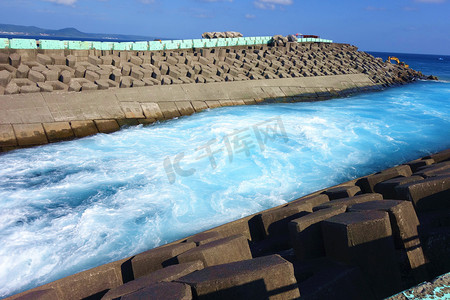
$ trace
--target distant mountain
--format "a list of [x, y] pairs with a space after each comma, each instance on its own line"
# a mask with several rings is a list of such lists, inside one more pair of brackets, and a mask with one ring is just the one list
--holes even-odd
[[68, 38], [72, 39], [95, 40], [108, 40], [131, 41], [147, 41], [157, 39], [165, 39], [158, 37], [152, 37], [132, 35], [114, 34], [86, 33], [80, 31], [75, 28], [67, 28], [56, 30], [45, 29], [33, 26], [26, 26], [6, 24], [0, 24], [0, 35], [9, 37], [18, 36], [29, 36], [34, 38], [39, 37], [43, 39], [48, 38], [55, 39], [59, 38], [61, 39]]

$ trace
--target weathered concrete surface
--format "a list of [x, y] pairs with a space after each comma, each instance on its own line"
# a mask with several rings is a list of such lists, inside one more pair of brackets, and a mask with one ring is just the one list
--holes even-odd
[[326, 254], [333, 259], [349, 264], [354, 264], [361, 268], [363, 274], [369, 283], [375, 295], [379, 298], [386, 297], [401, 290], [401, 281], [399, 268], [396, 262], [394, 245], [392, 237], [392, 231], [388, 214], [389, 213], [377, 211], [365, 211], [361, 212], [351, 212], [334, 216], [322, 222], [322, 228]]
[[178, 282], [189, 284], [200, 299], [295, 299], [300, 296], [293, 270], [292, 264], [277, 255], [273, 255], [264, 257], [210, 267], [180, 278]]
[[[424, 75], [416, 71], [387, 63], [366, 53], [357, 51], [356, 47], [344, 44], [306, 44], [288, 43], [288, 46], [273, 47], [263, 46], [153, 52], [81, 50], [64, 51], [18, 50], [6, 49], [0, 50], [0, 54], [7, 59], [0, 66], [0, 125], [83, 121], [116, 120], [119, 126], [145, 124], [190, 114], [210, 108], [233, 105], [248, 105], [266, 101], [317, 101], [369, 90], [378, 90], [393, 84], [409, 82]], [[106, 128], [97, 128], [99, 132], [111, 132], [115, 126]], [[59, 135], [55, 134], [45, 142], [56, 142]], [[10, 150], [12, 146], [0, 146], [2, 151]], [[84, 136], [73, 129], [76, 137]], [[62, 140], [67, 139], [68, 135], [62, 135]]]
[[[298, 297], [282, 293], [294, 292], [298, 294], [297, 281], [303, 299], [319, 299], [332, 297], [336, 299], [366, 299], [379, 298], [412, 285], [422, 276], [430, 276], [427, 280], [450, 270], [448, 241], [450, 241], [450, 230], [449, 209], [432, 208], [430, 212], [414, 211], [411, 201], [384, 200], [380, 194], [369, 193], [330, 201], [324, 191], [353, 186], [361, 179], [355, 179], [295, 200], [287, 204], [236, 220], [201, 233], [143, 253], [79, 273], [13, 296], [8, 299], [68, 299], [90, 297], [97, 299], [105, 295], [137, 288], [134, 292], [148, 297], [148, 291], [141, 285], [154, 286], [154, 282], [189, 279], [189, 285], [209, 295], [226, 295], [230, 292], [238, 291], [240, 295], [261, 294], [263, 298], [271, 298], [281, 294], [281, 298]], [[274, 236], [266, 236], [260, 223], [254, 222], [262, 215], [273, 216], [272, 221], [284, 223], [291, 220], [290, 208], [313, 207], [313, 212], [289, 222], [293, 249], [272, 247], [286, 232], [280, 231]], [[199, 271], [201, 265], [193, 253], [201, 255], [207, 253], [209, 257], [226, 256], [228, 250], [241, 261], [228, 264], [218, 265]], [[431, 185], [429, 180], [442, 182], [442, 174], [405, 184], [425, 183], [425, 196], [448, 201], [440, 185]], [[441, 162], [429, 165], [438, 169], [448, 164], [447, 151], [431, 155]], [[252, 252], [249, 256], [248, 248], [269, 241], [268, 252], [259, 255]], [[277, 263], [260, 255], [272, 255], [279, 252], [284, 260]], [[267, 289], [266, 281], [279, 284], [279, 288]], [[193, 262], [179, 264], [182, 256]], [[378, 183], [392, 185], [392, 178]], [[7, 139], [11, 127], [3, 127]], [[182, 287], [176, 295], [186, 296]], [[412, 177], [423, 171], [418, 167]], [[416, 196], [419, 188], [409, 190]], [[401, 266], [401, 282], [397, 279]], [[405, 262], [408, 266], [407, 270], [403, 269]], [[242, 261], [244, 255], [249, 259]], [[386, 171], [391, 174], [393, 168]], [[240, 238], [232, 237], [241, 234]]]
[[[154, 86], [143, 87], [139, 89], [116, 89], [92, 91], [88, 93], [84, 93], [57, 91], [50, 93], [44, 93], [9, 95], [0, 96], [0, 125], [46, 124], [48, 128], [50, 123], [70, 122], [75, 137], [79, 138], [99, 132], [107, 133], [120, 129], [113, 123], [124, 124], [145, 124], [191, 114], [209, 108], [214, 108], [223, 106], [253, 104], [263, 101], [308, 101], [321, 99], [318, 94], [324, 89], [331, 89], [344, 92], [349, 85], [376, 87], [366, 74], [348, 74], [313, 77], [309, 77], [212, 83]], [[70, 138], [70, 130], [65, 127], [66, 133], [55, 131], [51, 136], [42, 140], [41, 144], [63, 140]], [[314, 97], [305, 97], [305, 89], [315, 90]], [[9, 150], [6, 144], [0, 146], [3, 151]]]

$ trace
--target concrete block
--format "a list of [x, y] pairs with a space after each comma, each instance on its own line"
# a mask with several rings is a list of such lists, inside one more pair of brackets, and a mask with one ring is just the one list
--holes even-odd
[[162, 299], [185, 300], [189, 300], [193, 299], [191, 289], [189, 285], [173, 282], [160, 282], [162, 283], [157, 283], [139, 290], [135, 292], [125, 295], [120, 298], [122, 300], [152, 299]]
[[295, 203], [279, 208], [272, 209], [257, 215], [255, 220], [258, 220], [259, 225], [265, 237], [281, 236], [286, 235], [287, 240], [288, 229], [288, 225], [291, 220], [295, 219], [307, 214], [308, 212], [312, 212], [312, 208], [311, 204], [307, 203]]
[[45, 289], [32, 291], [28, 293], [26, 291], [23, 295], [16, 298], [13, 300], [45, 300], [58, 299], [58, 295], [55, 289], [49, 288], [50, 289]]
[[125, 76], [127, 77], [122, 77], [120, 83], [120, 88], [130, 88], [132, 86], [132, 82], [131, 77]]
[[144, 73], [142, 72], [138, 69], [133, 67], [130, 74], [131, 77], [136, 79], [140, 80], [144, 78]]
[[384, 200], [382, 201], [374, 201], [363, 203], [353, 205], [349, 207], [349, 211], [352, 212], [372, 210], [383, 211], [388, 212], [395, 242], [398, 248], [405, 250], [407, 255], [411, 270], [416, 270], [417, 283], [426, 280], [426, 274], [424, 269], [426, 261], [422, 250], [421, 243], [419, 239], [418, 228], [420, 224], [413, 206], [411, 202], [406, 201]]
[[74, 68], [76, 64], [77, 60], [77, 57], [73, 55], [68, 55], [66, 58], [66, 65], [69, 67]]
[[45, 81], [57, 81], [59, 76], [58, 72], [53, 70], [48, 70], [41, 73], [45, 76]]
[[121, 80], [122, 76], [122, 72], [120, 70], [116, 69], [114, 70], [113, 70], [110, 76], [110, 79], [114, 81], [119, 83]]
[[327, 202], [313, 208], [313, 212], [321, 209], [328, 208], [334, 206], [343, 206], [347, 207], [354, 204], [372, 201], [377, 200], [383, 200], [383, 196], [381, 194], [373, 193], [367, 193], [369, 194], [364, 194], [346, 198], [343, 198]]
[[82, 86], [81, 85], [81, 84], [76, 81], [71, 80], [69, 84], [68, 91], [73, 91], [77, 92], [81, 91]]
[[18, 68], [21, 63], [21, 55], [17, 53], [13, 53], [8, 56], [9, 63], [10, 65], [15, 68]]
[[449, 149], [442, 151], [438, 153], [437, 153], [424, 157], [424, 159], [432, 159], [437, 163], [450, 159], [450, 149]]
[[137, 56], [131, 56], [129, 61], [131, 62], [129, 63], [140, 66], [143, 62], [143, 60]]
[[18, 68], [16, 74], [16, 78], [28, 78], [28, 73], [30, 70], [30, 68], [26, 65], [21, 64]]
[[119, 130], [120, 128], [116, 120], [94, 120], [94, 122], [97, 128], [100, 133], [111, 133]]
[[54, 122], [52, 123], [43, 123], [43, 127], [48, 138], [49, 142], [56, 142], [60, 141], [67, 140], [74, 138], [74, 134], [69, 122]]
[[188, 242], [195, 242], [197, 246], [203, 245], [213, 241], [215, 241], [223, 238], [222, 234], [220, 232], [214, 231], [208, 231], [210, 232], [205, 232], [197, 234], [191, 237], [186, 240]]
[[5, 70], [1, 70], [0, 73], [0, 86], [6, 87], [9, 83], [11, 81], [12, 77], [11, 73]]
[[42, 145], [48, 143], [47, 137], [46, 137], [43, 126], [39, 123], [40, 124], [16, 124], [12, 125], [19, 145], [20, 146]]
[[29, 93], [36, 93], [40, 92], [41, 89], [35, 84], [33, 85], [25, 85], [20, 87], [20, 93], [24, 94]]
[[418, 169], [415, 174], [426, 178], [435, 176], [440, 175], [443, 173], [450, 173], [450, 161], [444, 161], [444, 162], [433, 164], [435, 165], [426, 166], [418, 168]]
[[88, 58], [88, 62], [93, 65], [96, 66], [100, 65], [102, 64], [102, 60], [97, 56], [93, 55], [89, 55]]
[[163, 115], [165, 119], [170, 119], [181, 116], [181, 115], [175, 103], [176, 102], [159, 102], [158, 104]]
[[143, 87], [145, 86], [145, 82], [144, 82], [140, 80], [134, 79], [136, 78], [131, 78], [132, 82], [132, 87]]
[[128, 126], [136, 126], [140, 124], [139, 121], [142, 120], [147, 120], [145, 119], [117, 119], [116, 121], [118, 122], [119, 126], [119, 127]]
[[86, 70], [87, 69], [83, 66], [77, 66], [74, 73], [74, 77], [77, 78], [84, 78]]
[[328, 195], [329, 199], [331, 200], [335, 200], [335, 199], [352, 197], [356, 195], [361, 193], [361, 191], [360, 187], [356, 186], [339, 186], [325, 191], [324, 194]]
[[0, 53], [0, 64], [8, 64], [9, 62], [8, 54], [6, 53]]
[[42, 73], [32, 70], [30, 70], [28, 74], [28, 79], [29, 79], [34, 82], [43, 82], [45, 81], [45, 77]]
[[90, 121], [71, 121], [70, 124], [72, 129], [74, 133], [77, 138], [80, 138], [96, 134], [98, 133], [98, 131], [93, 121], [89, 120]]
[[300, 293], [296, 281], [292, 264], [277, 255], [273, 255], [253, 259], [209, 267], [178, 279], [178, 282], [186, 283], [191, 286], [196, 296], [200, 299], [241, 299], [245, 300], [252, 299], [296, 299], [300, 297]]
[[[322, 204], [330, 202], [329, 201], [329, 199], [327, 195], [323, 194], [317, 194], [319, 195], [308, 196], [302, 197], [292, 201], [288, 203], [288, 206], [292, 204], [292, 205], [297, 204], [303, 203], [310, 204], [312, 208]], [[253, 104], [255, 104], [254, 100], [253, 99]]]
[[207, 100], [209, 101], [205, 101], [205, 102], [209, 108], [213, 109], [214, 108], [222, 107], [221, 103], [219, 101], [213, 100]]
[[412, 176], [408, 177], [399, 177], [391, 179], [378, 183], [374, 186], [374, 191], [377, 193], [382, 194], [384, 199], [399, 199], [395, 189], [397, 186], [408, 183], [423, 180], [423, 177], [419, 176]]
[[428, 166], [433, 164], [436, 162], [432, 159], [419, 159], [414, 161], [404, 164], [410, 166], [411, 169], [413, 173], [415, 173], [419, 167]]
[[417, 210], [422, 211], [430, 211], [450, 208], [450, 175], [445, 175], [441, 176], [432, 177], [419, 181], [404, 184], [394, 187], [399, 198], [412, 201]]
[[20, 90], [19, 86], [16, 83], [12, 82], [8, 84], [4, 90], [4, 93], [5, 95], [18, 94]]
[[124, 113], [126, 118], [134, 119], [145, 118], [144, 114], [139, 102], [120, 102], [120, 104], [121, 108]]
[[[45, 84], [50, 86], [52, 87], [54, 91], [67, 91], [69, 86], [59, 81], [46, 81]], [[37, 83], [37, 85], [41, 87], [42, 83]]]
[[72, 81], [71, 80], [73, 77], [72, 73], [66, 70], [62, 71], [59, 77], [59, 81], [63, 82], [64, 84], [68, 84]]
[[5, 125], [0, 125], [0, 147], [11, 147], [16, 146], [18, 145], [14, 131], [12, 125], [8, 124], [3, 124]]
[[193, 106], [192, 108], [191, 102], [187, 101], [179, 101], [175, 102], [176, 106], [177, 106], [178, 110], [182, 116], [189, 115], [193, 114], [195, 112]]
[[229, 237], [210, 242], [189, 250], [177, 256], [180, 263], [184, 263], [198, 260], [202, 261], [205, 267], [239, 261], [253, 258], [252, 257], [247, 238], [241, 235], [237, 235]]
[[321, 227], [321, 222], [338, 214], [345, 213], [347, 207], [343, 206], [334, 206], [329, 208], [323, 209], [290, 221], [288, 226], [291, 244], [295, 252], [297, 259], [304, 260], [325, 256], [325, 251]]
[[49, 56], [42, 54], [37, 54], [36, 59], [36, 61], [40, 64], [44, 65], [44, 66], [48, 65], [52, 65], [52, 60]]
[[377, 183], [388, 180], [393, 178], [402, 176], [404, 177], [408, 177], [412, 175], [412, 172], [409, 166], [405, 165], [401, 165], [393, 168], [388, 169], [378, 173], [363, 178], [356, 183], [360, 187], [363, 192], [368, 193], [374, 193], [374, 187]]
[[192, 107], [194, 108], [195, 112], [198, 112], [208, 109], [208, 107], [206, 103], [207, 102], [201, 101], [191, 101]]
[[50, 58], [51, 56], [52, 64], [55, 65], [66, 65], [66, 57], [61, 55], [51, 55]]
[[96, 80], [95, 83], [98, 87], [99, 90], [104, 90], [109, 89], [110, 86], [107, 80], [103, 80], [99, 79], [101, 80]]
[[93, 82], [99, 79], [100, 79], [100, 75], [95, 72], [87, 70], [84, 77], [88, 80]]
[[[102, 298], [102, 300], [112, 300], [144, 288], [159, 282], [168, 282], [176, 280], [182, 277], [199, 270], [203, 269], [203, 265], [201, 261], [196, 261], [183, 264], [172, 265], [136, 279], [108, 291]], [[165, 298], [168, 296], [164, 294]]]
[[196, 247], [196, 243], [180, 243], [161, 247], [153, 249], [147, 251], [136, 255], [131, 259], [131, 263], [133, 274], [135, 279], [151, 273], [158, 270], [168, 266], [178, 263], [177, 256], [191, 249]]
[[344, 263], [358, 266], [361, 270], [363, 275], [366, 279], [377, 298], [382, 298], [387, 297], [401, 290], [402, 286], [400, 276], [400, 272], [396, 261], [394, 244], [392, 236], [392, 231], [388, 213], [381, 211], [365, 211], [361, 212], [351, 212], [338, 215], [323, 221], [322, 228], [325, 248], [327, 256], [331, 258]]
[[141, 107], [144, 114], [147, 119], [150, 119], [155, 121], [158, 120], [164, 120], [164, 116], [158, 104], [156, 103], [141, 103]]
[[98, 89], [98, 87], [95, 83], [89, 82], [85, 82], [80, 85], [82, 85], [82, 89], [80, 90], [85, 91], [93, 91]]

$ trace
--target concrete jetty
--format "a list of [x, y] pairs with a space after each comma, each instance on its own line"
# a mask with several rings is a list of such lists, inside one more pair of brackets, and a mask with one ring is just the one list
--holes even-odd
[[[450, 238], [449, 216], [450, 210], [450, 149], [389, 169], [322, 190], [280, 206], [237, 220], [178, 241], [70, 276], [13, 296], [7, 299], [168, 299], [332, 299], [382, 299], [450, 271], [448, 242]], [[405, 295], [414, 294], [423, 296], [428, 293], [442, 295], [450, 277], [446, 275], [430, 282], [396, 295], [392, 299], [404, 299]]]
[[116, 131], [123, 125], [147, 124], [222, 106], [247, 105], [273, 101], [318, 101], [370, 90], [378, 90], [391, 85], [405, 83], [424, 76], [419, 72], [385, 62], [347, 44], [286, 42], [283, 46], [262, 45], [152, 51], [0, 49], [0, 150], [5, 151], [87, 136], [100, 132], [105, 133]]

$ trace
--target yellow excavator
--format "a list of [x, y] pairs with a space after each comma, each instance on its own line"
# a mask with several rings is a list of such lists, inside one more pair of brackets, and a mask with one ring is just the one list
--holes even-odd
[[409, 68], [409, 65], [407, 64], [404, 63], [406, 62], [400, 62], [400, 61], [397, 57], [393, 57], [389, 56], [387, 62], [393, 63], [390, 61], [394, 61], [398, 63], [396, 64], [398, 64], [405, 67], [405, 68]]

